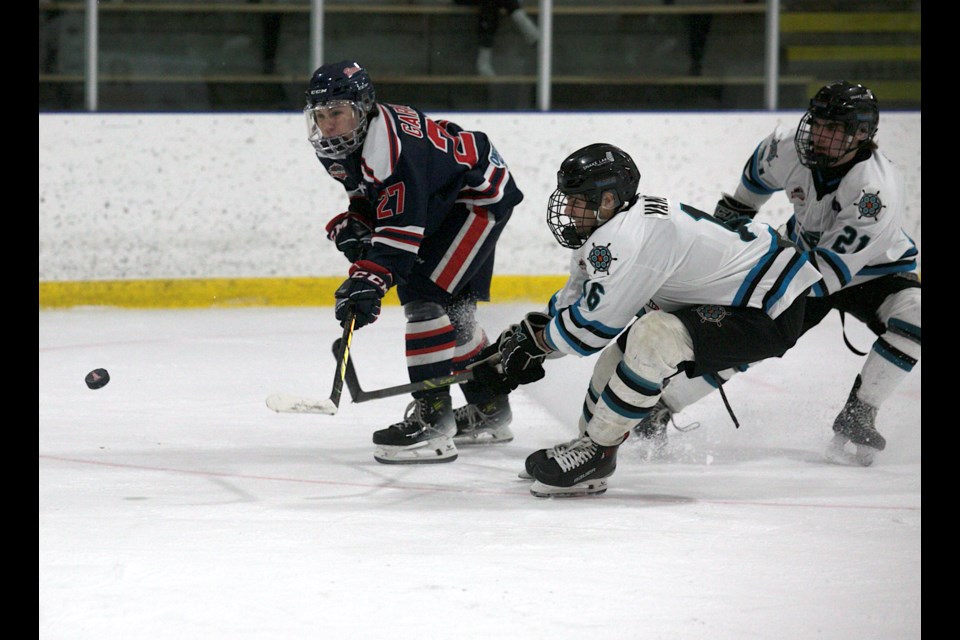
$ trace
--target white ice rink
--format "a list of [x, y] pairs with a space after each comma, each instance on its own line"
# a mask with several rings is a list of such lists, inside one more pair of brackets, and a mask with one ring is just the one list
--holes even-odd
[[[536, 499], [517, 475], [528, 452], [572, 438], [593, 359], [548, 361], [546, 379], [513, 394], [515, 441], [488, 448], [464, 449], [451, 465], [389, 466], [374, 462], [370, 433], [402, 418], [407, 397], [351, 404], [347, 393], [337, 416], [274, 414], [263, 403], [274, 391], [327, 397], [335, 368], [329, 345], [339, 334], [331, 308], [150, 311], [87, 309], [39, 312], [39, 637], [43, 640], [543, 639], [746, 640], [900, 640], [921, 638], [921, 365], [881, 410], [878, 425], [889, 445], [872, 468], [827, 464], [821, 453], [863, 359], [846, 350], [835, 313], [783, 358], [760, 365], [724, 387], [741, 425], [735, 429], [718, 394], [676, 417], [681, 426], [700, 421], [701, 428], [683, 433], [673, 429], [667, 459], [645, 461], [641, 445], [628, 439], [606, 495], [577, 499]], [[388, 306], [378, 323], [355, 334], [354, 355], [364, 389], [405, 383], [401, 309]], [[482, 306], [480, 318], [491, 336], [536, 305]], [[111, 384], [94, 392], [83, 385], [85, 373], [100, 366], [110, 370]], [[853, 319], [846, 326], [853, 345], [866, 351], [873, 337]]]

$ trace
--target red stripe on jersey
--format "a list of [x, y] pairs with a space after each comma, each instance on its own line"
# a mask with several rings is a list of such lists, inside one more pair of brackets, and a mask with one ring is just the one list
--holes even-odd
[[450, 284], [460, 271], [476, 245], [489, 223], [486, 209], [475, 208], [469, 227], [460, 242], [455, 248], [449, 260], [435, 282], [443, 289], [447, 290]]

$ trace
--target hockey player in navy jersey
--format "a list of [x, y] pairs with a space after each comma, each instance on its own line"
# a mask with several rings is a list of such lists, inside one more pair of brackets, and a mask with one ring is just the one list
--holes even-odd
[[[369, 73], [355, 61], [344, 61], [319, 67], [312, 75], [306, 97], [307, 135], [327, 173], [343, 185], [349, 200], [348, 210], [333, 217], [327, 226], [328, 236], [351, 263], [347, 280], [337, 289], [335, 315], [341, 323], [353, 312], [357, 329], [377, 320], [384, 294], [395, 285], [406, 317], [406, 358], [410, 381], [415, 382], [464, 370], [487, 344], [487, 337], [475, 319], [476, 302], [489, 300], [496, 243], [513, 210], [523, 197], [504, 161], [484, 132], [466, 131], [453, 122], [432, 119], [414, 107], [377, 102]], [[376, 461], [391, 464], [451, 462], [457, 458], [456, 445], [511, 441], [511, 412], [507, 396], [494, 394], [474, 382], [461, 385], [467, 404], [454, 410], [449, 388], [416, 392], [403, 420], [373, 434]]]
[[795, 245], [784, 241], [768, 224], [750, 222], [730, 228], [706, 213], [675, 200], [637, 193], [640, 175], [632, 157], [614, 145], [592, 144], [571, 154], [560, 166], [557, 188], [548, 205], [547, 222], [559, 244], [573, 249], [568, 282], [550, 299], [546, 313], [533, 312], [503, 332], [473, 368], [478, 379], [502, 392], [542, 378], [544, 358], [567, 355], [588, 356], [601, 352], [590, 381], [579, 420], [580, 438], [532, 454], [526, 459], [526, 474], [535, 479], [530, 492], [539, 497], [602, 494], [616, 466], [617, 448], [658, 402], [665, 379], [681, 371], [697, 375], [784, 354], [799, 337], [807, 292], [821, 277]]
[[[879, 104], [872, 91], [861, 85], [841, 80], [824, 86], [815, 95], [796, 129], [783, 130], [779, 127], [763, 140], [748, 159], [735, 192], [721, 197], [714, 214], [721, 219], [752, 219], [774, 194], [783, 191], [794, 208], [784, 231], [799, 245], [822, 276], [806, 305], [803, 333], [819, 324], [833, 308], [863, 321], [877, 336], [845, 404], [833, 423], [834, 436], [827, 449], [828, 458], [870, 465], [887, 443], [874, 424], [879, 409], [919, 360], [921, 348], [921, 286], [917, 272], [918, 248], [903, 230], [905, 197], [901, 172], [881, 153], [875, 140], [879, 122]], [[672, 415], [711, 392], [737, 372], [731, 369], [692, 380], [680, 378], [672, 380], [656, 410], [637, 429], [637, 434], [663, 447]]]

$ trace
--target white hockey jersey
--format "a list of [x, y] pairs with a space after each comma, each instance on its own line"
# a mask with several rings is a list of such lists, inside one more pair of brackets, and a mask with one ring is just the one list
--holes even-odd
[[735, 198], [758, 209], [777, 191], [785, 191], [794, 211], [786, 226], [787, 235], [807, 253], [808, 257], [821, 273], [823, 281], [813, 288], [813, 295], [824, 296], [887, 274], [916, 270], [917, 246], [902, 228], [904, 213], [904, 190], [902, 177], [897, 167], [879, 151], [874, 151], [868, 158], [839, 170], [814, 171], [800, 164], [794, 141], [795, 129], [784, 131], [778, 126], [772, 134], [762, 141], [745, 165]]
[[693, 305], [714, 304], [762, 309], [774, 319], [821, 278], [818, 272], [795, 247], [786, 246], [770, 226], [756, 221], [735, 233], [701, 210], [660, 197], [642, 196], [634, 207], [596, 229], [583, 246], [573, 251], [570, 277], [564, 287], [551, 298], [549, 311], [553, 317], [544, 333], [548, 345], [560, 352], [585, 356], [598, 352], [644, 311], [645, 304], [668, 312]]

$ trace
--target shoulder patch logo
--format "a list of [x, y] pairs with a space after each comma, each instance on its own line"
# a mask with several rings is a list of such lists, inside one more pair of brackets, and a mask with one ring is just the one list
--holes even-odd
[[593, 268], [595, 273], [601, 272], [606, 274], [609, 270], [613, 261], [617, 260], [609, 249], [610, 243], [606, 245], [598, 246], [594, 244], [587, 257], [590, 264]]
[[347, 177], [347, 173], [343, 165], [339, 163], [334, 163], [329, 166], [328, 172], [331, 176], [339, 181], [344, 181]]
[[858, 206], [859, 218], [868, 217], [866, 218], [877, 219], [885, 205], [883, 205], [879, 197], [879, 191], [875, 193], [869, 193], [864, 191], [859, 201], [855, 203]]
[[718, 327], [722, 325], [722, 321], [730, 314], [725, 307], [718, 305], [702, 305], [696, 308], [696, 312], [702, 323], [710, 322], [716, 324]]
[[773, 161], [777, 156], [778, 151], [779, 139], [774, 138], [769, 145], [765, 160], [768, 163]]

